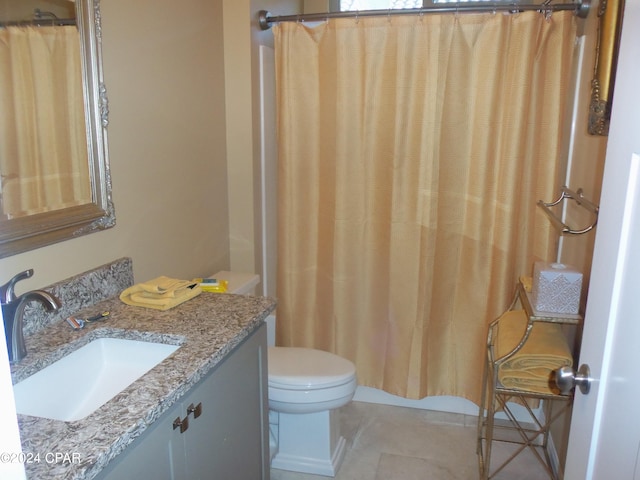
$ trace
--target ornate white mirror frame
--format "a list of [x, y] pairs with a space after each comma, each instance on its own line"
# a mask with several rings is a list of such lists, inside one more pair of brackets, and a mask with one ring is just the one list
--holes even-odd
[[108, 101], [103, 78], [101, 24], [99, 0], [76, 0], [76, 19], [80, 34], [83, 77], [85, 117], [88, 151], [89, 171], [92, 195], [92, 203], [13, 219], [0, 219], [0, 259], [9, 256], [112, 227], [115, 223], [115, 214], [112, 198], [107, 139], [108, 111]]

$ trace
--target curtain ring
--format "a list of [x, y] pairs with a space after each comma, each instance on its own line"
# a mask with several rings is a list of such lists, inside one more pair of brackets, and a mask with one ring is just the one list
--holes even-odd
[[550, 6], [552, 0], [545, 0], [542, 5], [541, 13], [543, 13], [545, 20], [550, 21], [553, 12], [549, 6]]

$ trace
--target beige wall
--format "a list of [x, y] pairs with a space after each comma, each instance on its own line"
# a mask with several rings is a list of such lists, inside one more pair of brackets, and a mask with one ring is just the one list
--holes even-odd
[[160, 275], [188, 278], [205, 275], [229, 266], [229, 226], [228, 222], [222, 21], [222, 0], [143, 1], [107, 0], [101, 2], [105, 83], [108, 89], [110, 120], [108, 131], [114, 199], [117, 223], [112, 229], [0, 260], [0, 283], [25, 268], [35, 268], [35, 276], [17, 289], [44, 286], [123, 256], [132, 256], [136, 281], [141, 281]]
[[323, 13], [331, 10], [330, 0], [304, 0], [304, 13]]
[[237, 271], [256, 272], [263, 278], [261, 245], [262, 239], [262, 228], [260, 220], [261, 205], [260, 166], [261, 158], [259, 78], [259, 45], [273, 45], [273, 34], [269, 31], [261, 31], [256, 20], [259, 10], [266, 10], [275, 15], [302, 12], [302, 2], [298, 0], [224, 0], [224, 25], [227, 128], [230, 255], [230, 268]]
[[[584, 25], [584, 57], [578, 84], [580, 90], [576, 93], [577, 103], [573, 127], [573, 149], [570, 160], [570, 167], [567, 173], [567, 185], [575, 191], [579, 188], [583, 189], [585, 197], [598, 205], [600, 196], [607, 138], [589, 135], [587, 131], [588, 110], [591, 91], [591, 82], [595, 57], [596, 29], [597, 31], [596, 1]], [[575, 236], [564, 236], [561, 241], [559, 261], [577, 267], [583, 274], [583, 306], [586, 302], [595, 237], [595, 230], [586, 234]], [[561, 416], [553, 426], [552, 437], [559, 457], [563, 465], [566, 454], [571, 416], [568, 412]], [[583, 228], [590, 224], [595, 217], [569, 201], [565, 223], [574, 228]], [[569, 339], [579, 344], [581, 336], [567, 328]]]
[[228, 163], [227, 178], [229, 200], [229, 224], [231, 269], [239, 271], [250, 272], [256, 271], [255, 255], [259, 248], [255, 245], [254, 218], [254, 199], [258, 194], [254, 191], [253, 180], [255, 174], [253, 164], [251, 83], [253, 73], [251, 67], [251, 40], [248, 20], [250, 16], [250, 4], [248, 0], [223, 0], [224, 8], [224, 41], [225, 45], [224, 68], [226, 83], [226, 91], [227, 159]]
[[132, 256], [136, 281], [163, 274], [184, 278], [209, 274], [221, 269], [261, 272], [260, 167], [258, 45], [272, 45], [272, 33], [259, 31], [256, 20], [258, 11], [264, 9], [278, 15], [302, 11], [302, 0], [188, 0], [179, 4], [166, 1], [126, 3], [121, 0], [102, 1], [104, 63], [110, 110], [109, 141], [117, 224], [114, 229], [0, 260], [0, 283], [24, 268], [35, 268], [36, 274], [23, 288], [42, 286], [124, 256]]
[[[574, 126], [574, 145], [567, 185], [575, 191], [582, 187], [584, 196], [596, 204], [599, 203], [606, 150], [607, 137], [590, 135], [587, 131], [588, 121], [588, 112], [591, 93], [591, 83], [595, 58], [597, 19], [595, 13], [598, 4], [594, 4], [590, 15], [585, 23], [585, 34], [584, 61], [577, 94], [578, 104]], [[560, 258], [562, 262], [576, 266], [584, 275], [583, 298], [587, 294], [595, 236], [595, 230], [586, 234], [574, 236], [564, 236], [561, 245]], [[568, 202], [566, 223], [574, 228], [583, 228], [591, 224], [595, 217], [582, 208], [576, 208], [574, 202]]]

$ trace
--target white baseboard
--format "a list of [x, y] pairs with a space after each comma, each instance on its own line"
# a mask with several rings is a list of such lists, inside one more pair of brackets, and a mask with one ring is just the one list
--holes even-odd
[[440, 396], [428, 397], [418, 400], [413, 400], [393, 395], [378, 389], [358, 385], [353, 400], [362, 402], [383, 404], [404, 407], [431, 410], [477, 416], [479, 409], [477, 405], [470, 401], [460, 397], [448, 396]]
[[[429, 410], [473, 416], [478, 416], [479, 410], [479, 406], [468, 400], [460, 397], [450, 396], [438, 396], [428, 397], [418, 400], [413, 400], [393, 395], [378, 389], [358, 385], [353, 400], [363, 402]], [[523, 422], [527, 422], [531, 420], [529, 415], [526, 409], [519, 405], [510, 403], [509, 405], [516, 419]], [[543, 414], [542, 407], [533, 410], [537, 417], [541, 418]], [[506, 415], [500, 412], [496, 414], [496, 419], [507, 419]]]
[[560, 465], [560, 462], [557, 450], [555, 446], [553, 436], [549, 434], [548, 441], [548, 445], [547, 449], [552, 470], [556, 474], [557, 478], [563, 478], [564, 474], [563, 470]]

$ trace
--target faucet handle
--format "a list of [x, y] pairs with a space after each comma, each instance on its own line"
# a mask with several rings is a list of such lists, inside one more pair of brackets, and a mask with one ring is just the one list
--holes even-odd
[[17, 297], [15, 294], [15, 285], [18, 281], [29, 278], [33, 276], [34, 271], [33, 269], [29, 269], [24, 271], [17, 274], [12, 278], [5, 284], [0, 286], [0, 299], [2, 303], [7, 304], [17, 299]]

